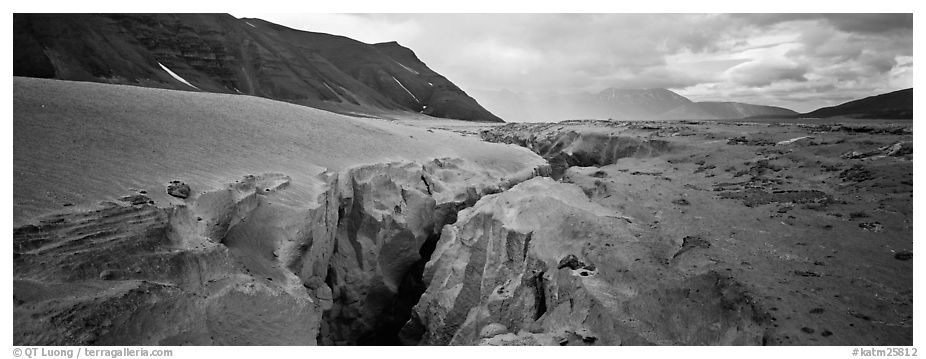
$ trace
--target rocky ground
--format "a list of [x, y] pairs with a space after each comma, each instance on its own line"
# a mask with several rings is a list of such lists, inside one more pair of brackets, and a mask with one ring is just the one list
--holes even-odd
[[13, 339], [15, 345], [314, 345], [400, 344], [451, 345], [908, 345], [912, 343], [912, 126], [908, 123], [814, 124], [572, 121], [554, 124], [475, 125], [443, 120], [353, 118], [258, 98], [16, 78], [14, 85]]
[[[471, 276], [466, 261], [449, 254], [445, 262], [430, 262], [428, 272], [436, 276], [416, 310], [423, 325], [442, 335], [425, 337], [431, 343], [548, 343], [550, 333], [559, 344], [619, 343], [632, 344], [906, 345], [912, 344], [912, 136], [910, 123], [891, 124], [659, 123], [625, 123], [577, 121], [554, 124], [513, 124], [484, 130], [482, 136], [489, 141], [512, 143], [527, 147], [548, 159], [559, 182], [531, 180], [491, 200], [499, 203], [476, 203], [483, 213], [447, 228], [461, 244], [440, 243], [486, 262], [481, 276]], [[504, 308], [527, 305], [542, 314], [531, 317], [511, 317]], [[461, 319], [452, 315], [463, 300], [480, 309]], [[585, 195], [555, 198], [567, 183], [578, 186]], [[521, 248], [517, 239], [527, 236], [531, 245]], [[518, 195], [524, 186], [530, 186], [533, 195]], [[540, 310], [534, 298], [547, 298]], [[511, 245], [519, 258], [509, 258]]]

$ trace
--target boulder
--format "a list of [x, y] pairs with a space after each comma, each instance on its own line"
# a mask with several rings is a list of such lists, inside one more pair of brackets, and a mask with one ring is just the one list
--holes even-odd
[[189, 197], [191, 191], [190, 186], [182, 182], [174, 180], [170, 183], [167, 188], [167, 193], [172, 196], [179, 198], [184, 199]]

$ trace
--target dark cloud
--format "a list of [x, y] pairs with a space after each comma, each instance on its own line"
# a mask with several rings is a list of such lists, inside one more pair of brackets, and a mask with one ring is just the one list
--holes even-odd
[[747, 63], [737, 66], [731, 70], [731, 80], [741, 85], [752, 87], [757, 87], [766, 86], [779, 81], [788, 81], [786, 80], [801, 82], [807, 81], [805, 75], [808, 71], [804, 66], [789, 64], [776, 64], [760, 63]]
[[881, 33], [896, 30], [912, 30], [913, 26], [913, 17], [911, 12], [906, 14], [827, 14], [824, 18], [842, 31], [860, 33]]
[[890, 13], [868, 14], [852, 13], [830, 14], [800, 13], [791, 13], [787, 14], [733, 14], [732, 17], [743, 20], [747, 23], [758, 26], [769, 26], [785, 22], [796, 21], [823, 20], [841, 31], [857, 33], [880, 33], [897, 30], [911, 30], [913, 26], [913, 18], [912, 13]]

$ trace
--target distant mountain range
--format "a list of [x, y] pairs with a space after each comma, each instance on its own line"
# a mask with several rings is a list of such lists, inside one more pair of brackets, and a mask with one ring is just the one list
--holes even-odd
[[14, 76], [21, 76], [125, 84], [196, 91], [253, 95], [340, 112], [411, 112], [440, 117], [474, 121], [501, 122], [500, 118], [486, 110], [449, 80], [428, 68], [411, 50], [393, 42], [371, 45], [340, 36], [295, 30], [258, 19], [238, 19], [228, 14], [14, 14]]
[[538, 95], [522, 94], [505, 91], [474, 92], [486, 108], [508, 121], [529, 122], [545, 122], [569, 119], [606, 118], [617, 120], [706, 120], [737, 119], [753, 116], [784, 116], [799, 115], [794, 111], [779, 107], [755, 105], [735, 102], [694, 102], [685, 97], [666, 89], [624, 89], [610, 88], [597, 93], [549, 94]]
[[796, 116], [798, 113], [792, 110], [780, 107], [758, 105], [735, 102], [693, 102], [689, 104], [675, 108], [660, 115], [662, 119], [685, 120], [710, 120], [733, 119], [739, 119], [751, 117], [765, 117]]
[[695, 102], [667, 89], [622, 89], [610, 88], [597, 93], [547, 94], [520, 94], [505, 90], [499, 91], [478, 91], [473, 93], [486, 108], [507, 121], [526, 122], [552, 122], [570, 119], [657, 120], [730, 120], [754, 118], [819, 118], [840, 117], [882, 119], [912, 119], [913, 99], [912, 88], [849, 102], [837, 106], [824, 108], [803, 114], [786, 108], [734, 102]]

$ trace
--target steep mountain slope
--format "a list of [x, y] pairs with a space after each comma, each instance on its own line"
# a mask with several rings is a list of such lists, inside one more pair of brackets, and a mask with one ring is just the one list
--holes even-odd
[[868, 97], [861, 99], [844, 103], [836, 106], [822, 108], [802, 115], [806, 117], [816, 118], [841, 117], [863, 118], [874, 119], [913, 119], [913, 89], [910, 88], [889, 93]]
[[243, 93], [336, 111], [372, 113], [397, 111], [416, 112], [433, 116], [475, 121], [500, 122], [499, 118], [488, 112], [450, 81], [430, 69], [416, 57], [412, 51], [395, 43], [371, 45], [340, 36], [296, 30], [257, 19], [238, 19], [226, 14], [15, 14], [14, 19], [14, 76], [22, 76], [100, 82], [223, 93]]
[[509, 91], [492, 91], [475, 93], [486, 107], [508, 121], [521, 122], [553, 122], [572, 119], [652, 120], [711, 119], [709, 120], [736, 119], [757, 116], [783, 116], [798, 115], [793, 111], [778, 107], [756, 105], [733, 102], [695, 102], [667, 89], [627, 89], [609, 88], [597, 93], [545, 94], [520, 94]]
[[797, 112], [785, 108], [770, 106], [757, 105], [734, 102], [695, 102], [671, 110], [659, 116], [664, 119], [681, 120], [705, 120], [728, 119], [738, 119], [752, 117], [773, 116], [773, 117], [797, 115]]

